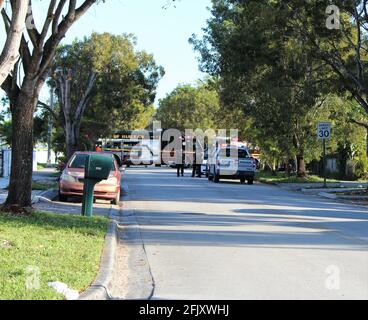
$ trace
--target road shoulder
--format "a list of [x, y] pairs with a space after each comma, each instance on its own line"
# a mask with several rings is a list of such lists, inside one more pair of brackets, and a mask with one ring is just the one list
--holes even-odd
[[149, 300], [153, 295], [155, 286], [154, 281], [139, 227], [136, 218], [134, 211], [129, 202], [130, 198], [129, 188], [125, 182], [123, 189], [124, 206], [122, 210], [122, 215], [118, 226], [119, 232], [119, 236], [112, 284], [111, 289], [111, 293], [114, 299], [135, 300]]

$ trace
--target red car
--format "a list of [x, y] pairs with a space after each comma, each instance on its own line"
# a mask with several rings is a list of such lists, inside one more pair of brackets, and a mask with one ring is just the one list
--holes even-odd
[[92, 152], [75, 152], [67, 164], [62, 173], [59, 182], [59, 197], [60, 201], [67, 201], [69, 197], [79, 197], [83, 196], [84, 171], [86, 156], [93, 154], [97, 154], [113, 158], [113, 166], [108, 180], [104, 180], [96, 184], [94, 191], [94, 197], [98, 199], [110, 200], [114, 204], [118, 204], [120, 197], [121, 177], [121, 173], [119, 169], [119, 165], [115, 155], [110, 153]]

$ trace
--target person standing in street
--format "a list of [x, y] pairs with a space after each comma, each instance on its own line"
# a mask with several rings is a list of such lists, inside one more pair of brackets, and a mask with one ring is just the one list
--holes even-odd
[[203, 150], [201, 149], [197, 151], [197, 148], [196, 150], [193, 157], [193, 162], [192, 177], [195, 177], [196, 174], [198, 178], [201, 178], [202, 174], [201, 168], [203, 161]]
[[181, 150], [176, 151], [176, 163], [177, 173], [177, 177], [184, 176], [185, 157], [185, 154], [183, 146], [182, 145]]
[[195, 151], [193, 156], [192, 171], [192, 177], [196, 177], [195, 176], [197, 170], [196, 157], [196, 153]]

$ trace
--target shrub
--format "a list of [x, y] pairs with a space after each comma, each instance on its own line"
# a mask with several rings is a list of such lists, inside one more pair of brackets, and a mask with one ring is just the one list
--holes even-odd
[[360, 179], [368, 179], [368, 159], [365, 155], [364, 157], [361, 157], [356, 163], [354, 172], [355, 178]]

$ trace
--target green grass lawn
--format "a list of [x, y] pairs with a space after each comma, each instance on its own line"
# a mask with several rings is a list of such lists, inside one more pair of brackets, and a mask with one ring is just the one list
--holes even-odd
[[32, 190], [40, 190], [57, 189], [58, 187], [58, 183], [55, 181], [32, 181]]
[[[30, 216], [19, 216], [0, 214], [0, 299], [28, 299], [32, 300], [47, 299], [65, 299], [62, 295], [56, 293], [52, 288], [48, 287], [47, 283], [59, 281], [67, 284], [69, 288], [79, 291], [84, 291], [94, 280], [98, 272], [101, 255], [108, 224], [108, 218], [98, 217], [88, 218], [77, 216], [40, 213], [34, 213]], [[39, 269], [40, 289], [27, 290], [27, 283], [34, 283], [28, 269], [29, 267]]]
[[[58, 182], [54, 181], [34, 181], [33, 179], [32, 184], [32, 190], [38, 190], [45, 191], [51, 189], [58, 189]], [[4, 189], [8, 190], [9, 188], [9, 186]]]
[[[300, 178], [295, 175], [289, 176], [282, 172], [277, 172], [275, 176], [274, 174], [273, 176], [271, 172], [265, 172], [261, 171], [256, 173], [256, 179], [261, 182], [266, 183], [323, 183], [324, 179], [318, 176], [314, 175], [308, 175], [304, 178]], [[338, 180], [328, 179], [327, 178], [327, 182], [339, 182]]]

